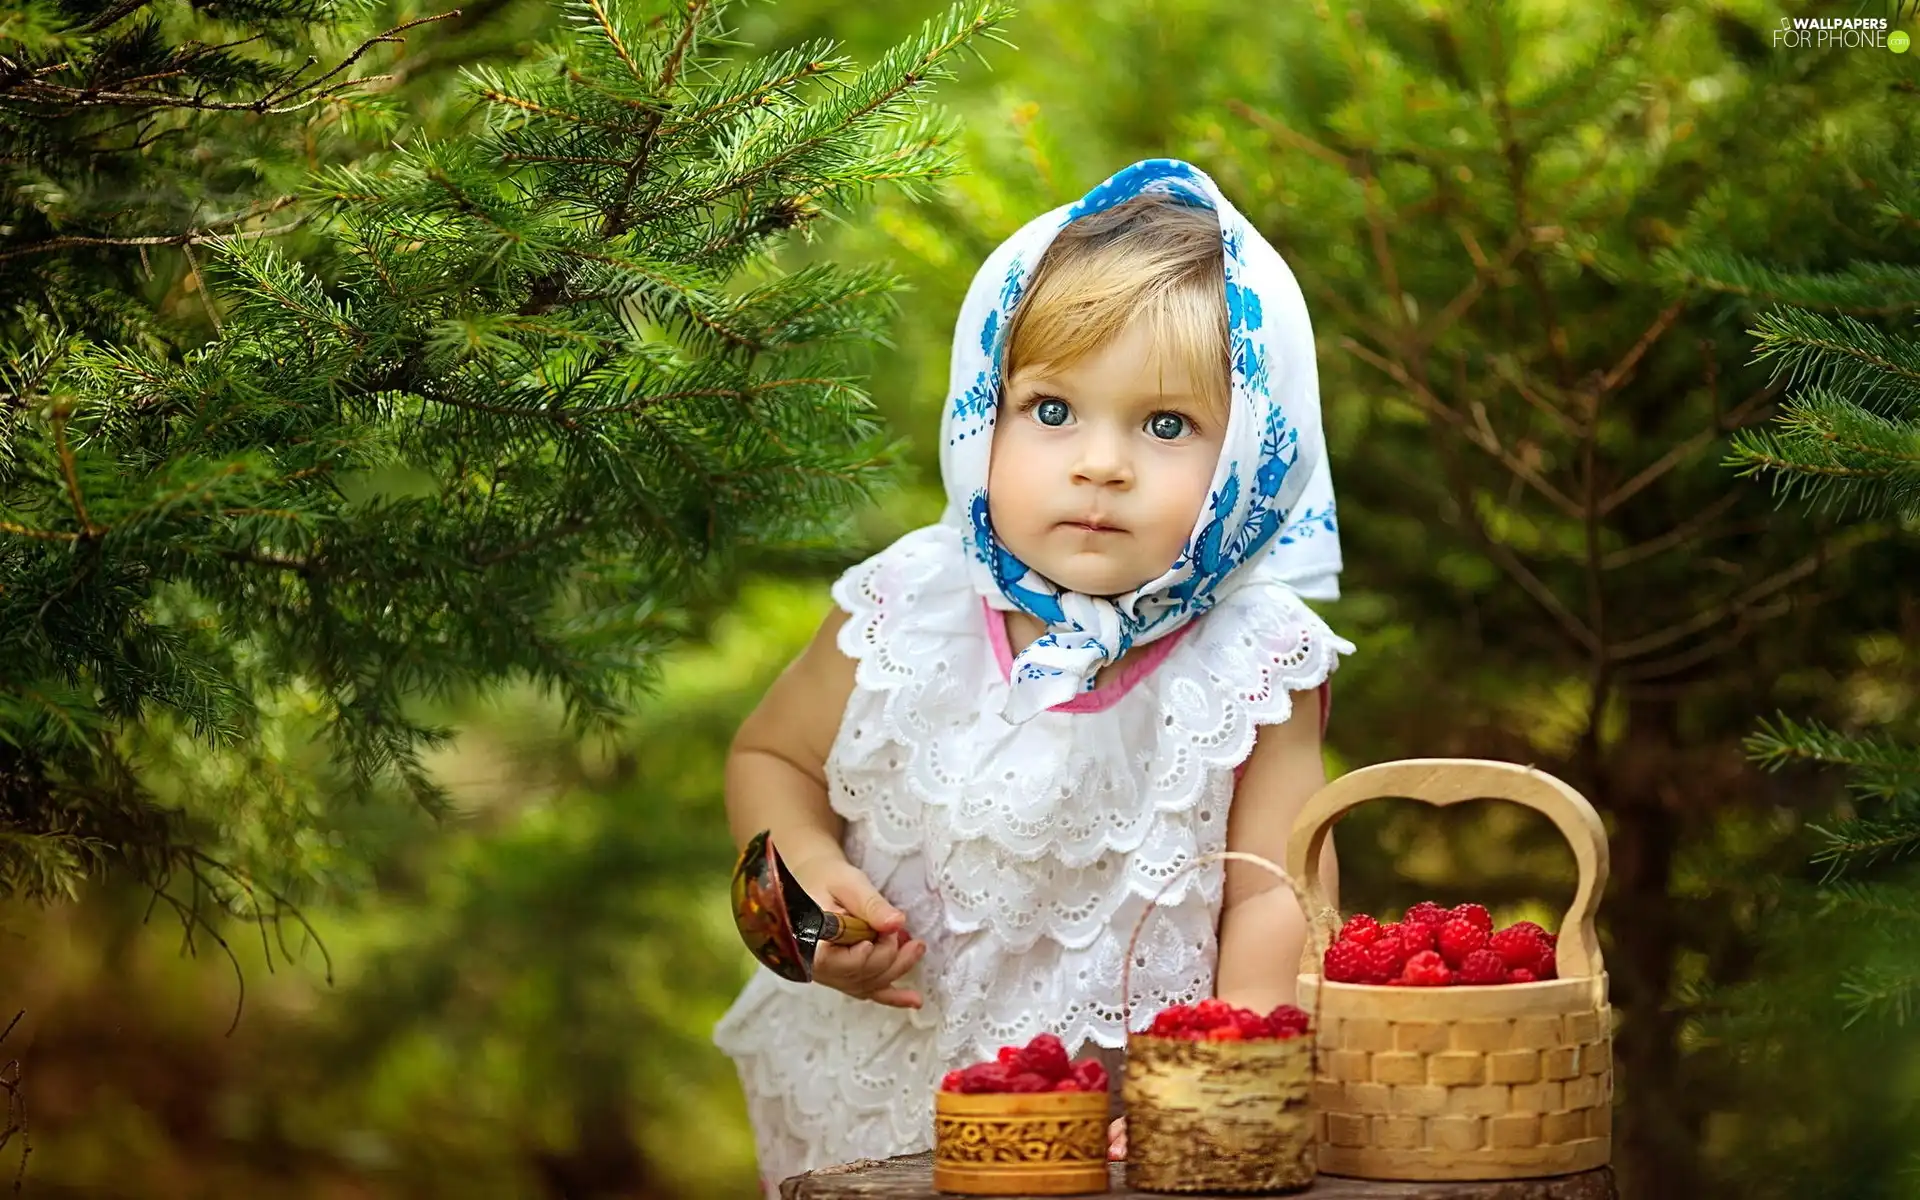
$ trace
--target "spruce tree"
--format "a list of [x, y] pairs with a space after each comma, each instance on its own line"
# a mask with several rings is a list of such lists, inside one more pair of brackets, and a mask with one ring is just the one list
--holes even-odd
[[[1772, 426], [1740, 433], [1728, 461], [1744, 473], [1771, 481], [1781, 496], [1830, 511], [1848, 524], [1903, 522], [1909, 540], [1920, 528], [1920, 344], [1905, 322], [1920, 306], [1920, 287], [1912, 268], [1864, 261], [1832, 274], [1784, 273], [1744, 260], [1720, 260], [1696, 268], [1714, 289], [1779, 301], [1754, 327], [1758, 356], [1793, 386]], [[1920, 1011], [1920, 736], [1920, 724], [1910, 707], [1875, 732], [1843, 731], [1825, 722], [1778, 717], [1748, 741], [1754, 759], [1775, 770], [1795, 764], [1841, 768], [1852, 798], [1834, 821], [1813, 828], [1820, 843], [1814, 861], [1824, 869], [1828, 917], [1846, 922], [1864, 957], [1842, 975], [1839, 989], [1849, 1016], [1903, 1023]], [[1890, 175], [1897, 187], [1886, 203], [1906, 221], [1920, 213], [1920, 175], [1908, 171]], [[1905, 573], [1888, 582], [1897, 591], [1911, 587], [1917, 565], [1909, 557]]]
[[[606, 724], [645, 687], [653, 657], [740, 548], [820, 545], [888, 473], [889, 456], [852, 366], [888, 322], [893, 278], [876, 268], [773, 269], [773, 251], [883, 186], [913, 190], [951, 170], [948, 123], [923, 103], [960, 48], [991, 34], [1009, 10], [993, 0], [963, 0], [863, 70], [820, 41], [754, 60], [729, 59], [729, 3], [580, 0], [537, 66], [471, 73], [477, 120], [469, 135], [409, 145], [375, 166], [325, 170], [296, 190], [319, 235], [318, 270], [264, 239], [213, 234], [198, 265], [218, 337], [186, 350], [56, 311], [26, 313], [5, 365], [0, 441], [0, 895], [62, 896], [89, 874], [115, 870], [149, 885], [193, 930], [219, 903], [267, 921], [305, 886], [351, 866], [333, 847], [398, 796], [436, 812], [444, 799], [420, 757], [447, 734], [421, 718], [417, 702], [504, 680], [530, 681], [563, 697], [574, 728]], [[236, 82], [279, 95], [291, 82], [231, 69]], [[66, 276], [83, 305], [101, 289], [76, 268]], [[35, 269], [68, 271], [75, 258], [37, 255]]]
[[[1746, 979], [1725, 986], [1702, 980], [1689, 990], [1697, 1043], [1736, 1063], [1755, 1092], [1795, 1097], [1788, 1121], [1743, 1120], [1727, 1129], [1726, 1147], [1743, 1195], [1903, 1200], [1913, 1195], [1920, 1105], [1900, 1067], [1920, 1048], [1912, 1021], [1920, 987], [1920, 723], [1913, 703], [1920, 614], [1912, 602], [1920, 499], [1920, 392], [1913, 383], [1920, 347], [1909, 330], [1920, 301], [1911, 266], [1864, 257], [1818, 272], [1711, 249], [1670, 258], [1672, 274], [1750, 321], [1756, 360], [1771, 364], [1783, 398], [1773, 421], [1735, 436], [1725, 465], [1770, 484], [1779, 500], [1809, 511], [1831, 540], [1886, 536], [1891, 552], [1880, 572], [1857, 579], [1845, 606], [1854, 659], [1838, 674], [1798, 669], [1797, 714], [1778, 713], [1745, 740], [1751, 759], [1782, 777], [1778, 788], [1809, 816], [1793, 847], [1811, 861], [1785, 864], [1756, 891], [1763, 926]], [[1851, 170], [1881, 205], [1861, 241], [1896, 248], [1920, 209], [1920, 186], [1908, 138], [1887, 149], [1857, 148]], [[1835, 787], [1822, 786], [1808, 767], [1828, 767]], [[1773, 522], [1799, 524], [1782, 512]]]

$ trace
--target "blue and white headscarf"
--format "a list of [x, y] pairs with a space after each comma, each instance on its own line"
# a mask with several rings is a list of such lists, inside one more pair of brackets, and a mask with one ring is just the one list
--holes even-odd
[[[1164, 637], [1206, 611], [1229, 592], [1256, 579], [1284, 584], [1309, 599], [1336, 599], [1340, 557], [1331, 478], [1322, 432], [1313, 336], [1303, 296], [1289, 267], [1202, 171], [1180, 160], [1153, 159], [1127, 166], [1080, 200], [1035, 218], [994, 251], [975, 275], [962, 307], [953, 344], [949, 396], [942, 422], [941, 464], [948, 502], [943, 519], [967, 539], [972, 580], [993, 609], [1026, 611], [1047, 626], [1045, 634], [1015, 657], [1004, 718], [1018, 723], [1092, 688], [1098, 671], [1133, 647]], [[1183, 552], [1166, 573], [1124, 596], [1105, 598], [1064, 590], [1011, 555], [991, 528], [987, 498], [991, 436], [1002, 391], [1005, 332], [1042, 253], [1067, 223], [1149, 192], [1214, 210], [1221, 225], [1230, 341], [1231, 411], [1210, 491]]]

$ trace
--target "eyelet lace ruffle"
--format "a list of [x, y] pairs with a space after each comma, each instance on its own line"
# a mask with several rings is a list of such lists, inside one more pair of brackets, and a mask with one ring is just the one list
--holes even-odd
[[[826, 1163], [912, 1152], [928, 1145], [927, 1095], [943, 1072], [1050, 1029], [1075, 1053], [1084, 1045], [1122, 1047], [1126, 1035], [1118, 987], [1127, 941], [1152, 897], [1189, 859], [1223, 848], [1235, 769], [1250, 753], [1258, 726], [1288, 719], [1292, 692], [1316, 689], [1351, 648], [1285, 587], [1254, 584], [1229, 594], [1129, 691], [1098, 711], [1046, 712], [1017, 727], [997, 716], [1005, 685], [966, 575], [960, 533], [938, 525], [915, 531], [840, 577], [832, 596], [849, 615], [838, 644], [856, 663], [856, 684], [827, 764], [830, 802], [847, 821], [847, 850], [930, 948], [907, 984], [923, 991], [925, 1008], [905, 1013], [759, 973], [716, 1032], [716, 1041], [739, 1061], [767, 1177], [776, 1179]], [[1162, 1008], [1211, 995], [1222, 875], [1217, 865], [1181, 876], [1143, 929], [1131, 974], [1136, 1028]]]

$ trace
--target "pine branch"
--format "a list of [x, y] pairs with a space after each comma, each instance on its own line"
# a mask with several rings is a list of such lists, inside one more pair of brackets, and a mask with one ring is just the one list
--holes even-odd
[[1920, 421], [1897, 420], [1876, 414], [1854, 397], [1820, 385], [1791, 397], [1771, 430], [1741, 430], [1734, 438], [1726, 465], [1737, 467], [1742, 475], [1770, 477], [1780, 495], [1798, 497], [1805, 503], [1868, 516], [1890, 513], [1907, 518], [1920, 513]]
[[64, 830], [30, 832], [0, 827], [0, 891], [31, 901], [44, 902], [55, 899], [71, 900], [77, 896], [77, 884], [102, 860], [104, 847], [99, 839], [78, 837]]
[[162, 72], [116, 78], [104, 84], [94, 80], [73, 84], [51, 82], [55, 72], [45, 69], [0, 81], [0, 106], [20, 106], [25, 112], [42, 119], [66, 118], [85, 111], [115, 108], [201, 112], [249, 112], [265, 115], [282, 115], [302, 110], [356, 88], [384, 80], [386, 76], [365, 76], [328, 83], [376, 46], [403, 43], [402, 32], [460, 15], [457, 9], [404, 22], [366, 39], [328, 71], [306, 83], [286, 82], [247, 100], [221, 100], [199, 93], [174, 90], [158, 85], [189, 80], [195, 73], [220, 73], [219, 46], [196, 51], [191, 62]]
[[1870, 410], [1896, 417], [1920, 412], [1920, 349], [1911, 338], [1900, 337], [1847, 316], [1829, 317], [1813, 312], [1785, 309], [1762, 314], [1751, 332], [1758, 341], [1756, 360], [1774, 360], [1774, 377], [1795, 388], [1822, 388], [1847, 395], [1852, 401]]
[[1838, 881], [1823, 889], [1822, 915], [1847, 918], [1910, 938], [1920, 935], [1920, 893], [1905, 882]]
[[1755, 304], [1777, 304], [1862, 317], [1904, 315], [1920, 309], [1920, 268], [1875, 262], [1852, 263], [1842, 271], [1821, 274], [1781, 271], [1748, 258], [1711, 251], [1686, 252], [1663, 250], [1655, 254], [1655, 267], [1673, 284], [1734, 297]]
[[273, 228], [239, 231], [236, 226], [290, 206], [297, 201], [294, 196], [282, 196], [264, 204], [251, 206], [247, 212], [176, 235], [137, 237], [64, 236], [21, 245], [0, 247], [0, 260], [28, 255], [43, 254], [89, 246], [166, 246], [201, 244], [224, 238], [247, 240], [280, 236], [299, 227], [299, 221]]
[[689, 102], [680, 106], [680, 115], [660, 127], [657, 135], [663, 139], [696, 136], [737, 115], [742, 109], [800, 101], [802, 84], [842, 75], [850, 64], [835, 54], [832, 42], [814, 41], [745, 66], [742, 70], [713, 84], [693, 84], [688, 87]]
[[1848, 1009], [1848, 1024], [1854, 1024], [1868, 1019], [1890, 1021], [1897, 1025], [1905, 1025], [1920, 1004], [1920, 966], [1912, 959], [1893, 964], [1864, 966], [1850, 971], [1841, 982], [1840, 994]]
[[1812, 575], [1824, 565], [1863, 547], [1886, 539], [1888, 531], [1872, 527], [1857, 527], [1845, 531], [1825, 547], [1748, 585], [1725, 599], [1692, 612], [1686, 618], [1665, 627], [1614, 643], [1609, 649], [1610, 656], [1618, 662], [1640, 658], [1679, 642], [1690, 636], [1707, 631], [1729, 618], [1736, 618]]
[[1920, 748], [1885, 737], [1866, 737], [1843, 734], [1819, 723], [1797, 723], [1782, 713], [1747, 738], [1744, 746], [1751, 760], [1773, 772], [1792, 765], [1805, 764], [1845, 768], [1849, 773], [1849, 787], [1864, 796], [1889, 801], [1901, 793], [1920, 790]]
[[948, 77], [947, 58], [971, 39], [994, 35], [994, 28], [1008, 19], [1015, 10], [998, 0], [969, 0], [924, 23], [920, 32], [840, 88], [833, 103], [791, 114], [782, 112], [744, 122], [720, 143], [711, 178], [686, 198], [685, 205], [702, 208], [724, 198], [765, 187], [779, 187], [823, 169], [844, 168], [859, 162], [833, 134], [839, 130], [868, 131], [901, 114], [930, 83]]
[[1827, 866], [1829, 880], [1879, 865], [1899, 862], [1920, 851], [1920, 818], [1910, 812], [1899, 819], [1854, 819], [1809, 827], [1824, 843], [1811, 861]]
[[[1769, 475], [1779, 492], [1868, 512], [1920, 513], [1920, 344], [1844, 315], [1829, 317], [1803, 308], [1765, 312], [1757, 323], [1758, 359], [1774, 359], [1774, 378], [1797, 386], [1770, 431], [1745, 430], [1736, 436], [1728, 463], [1747, 475]], [[1748, 756], [1771, 771], [1798, 762], [1846, 769], [1849, 790], [1870, 805], [1865, 814], [1810, 828], [1821, 841], [1812, 862], [1826, 866], [1828, 881], [1901, 862], [1920, 852], [1920, 748], [1885, 737], [1848, 736], [1818, 724], [1798, 724], [1782, 715], [1746, 740]], [[1849, 971], [1839, 990], [1851, 1023], [1873, 1018], [1904, 1024], [1919, 997], [1920, 894], [1909, 871], [1895, 883], [1841, 883], [1828, 892], [1828, 915], [1843, 915], [1874, 933], [1880, 942], [1869, 960]], [[1864, 292], [1920, 295], [1920, 271], [1876, 265], [1857, 266], [1842, 276], [1787, 276], [1724, 261], [1716, 266], [1751, 290], [1763, 287], [1804, 306], [1869, 311]]]
[[[617, 238], [631, 228], [630, 213], [636, 187], [645, 175], [657, 144], [658, 133], [704, 21], [711, 6], [707, 0], [688, 0], [681, 23], [656, 79], [645, 81], [625, 50], [611, 24], [603, 21], [603, 27], [609, 40], [637, 78], [650, 85], [652, 103], [613, 204], [604, 217], [599, 232], [603, 239]], [[589, 0], [597, 15], [603, 15], [594, 0]]]

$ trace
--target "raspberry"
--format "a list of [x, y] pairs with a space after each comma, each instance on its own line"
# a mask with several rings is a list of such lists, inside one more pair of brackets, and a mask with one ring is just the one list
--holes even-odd
[[1384, 936], [1365, 948], [1369, 971], [1369, 982], [1384, 983], [1397, 975], [1409, 957], [1403, 944], [1398, 937]]
[[1533, 968], [1546, 950], [1546, 945], [1543, 936], [1533, 930], [1514, 926], [1500, 931], [1492, 936], [1487, 943], [1488, 948], [1497, 953], [1509, 968], [1522, 967]]
[[1403, 924], [1416, 924], [1436, 927], [1444, 923], [1449, 915], [1448, 910], [1432, 901], [1421, 901], [1410, 907], [1403, 919]]
[[954, 1070], [947, 1073], [943, 1078], [940, 1085], [940, 1090], [948, 1092], [961, 1092], [965, 1090], [963, 1086], [964, 1076], [962, 1070]]
[[1244, 1039], [1255, 1040], [1271, 1037], [1273, 1034], [1264, 1017], [1247, 1009], [1236, 1009], [1232, 1026], [1238, 1028]]
[[1182, 1037], [1193, 1027], [1193, 1007], [1183, 1004], [1175, 1004], [1156, 1015], [1148, 1031], [1155, 1036], [1175, 1038]]
[[1436, 948], [1436, 938], [1437, 926], [1418, 922], [1400, 924], [1396, 928], [1409, 957], [1415, 953]]
[[1103, 1064], [1099, 1060], [1089, 1059], [1074, 1063], [1072, 1070], [1072, 1076], [1082, 1090], [1088, 1092], [1106, 1092], [1109, 1088], [1109, 1080]]
[[1208, 1030], [1204, 1036], [1204, 1040], [1211, 1041], [1233, 1041], [1246, 1040], [1239, 1026], [1232, 1024], [1226, 1024]]
[[997, 1052], [997, 1061], [1001, 1064], [1017, 1070], [1020, 1048], [1013, 1046], [1001, 1046]]
[[1366, 945], [1372, 943], [1379, 935], [1380, 925], [1372, 916], [1365, 914], [1358, 914], [1345, 922], [1339, 932], [1338, 940]]
[[997, 1063], [978, 1063], [963, 1069], [961, 1091], [971, 1093], [996, 1093], [1009, 1091], [1013, 1074], [1007, 1067]]
[[1536, 981], [1536, 976], [1531, 970], [1524, 968], [1515, 968], [1508, 973], [1507, 983], [1530, 983]]
[[1049, 1032], [1036, 1035], [1020, 1053], [1016, 1064], [1018, 1070], [1039, 1075], [1051, 1084], [1067, 1077], [1071, 1069], [1069, 1057], [1063, 1044], [1057, 1036]]
[[1491, 950], [1481, 949], [1466, 955], [1460, 966], [1458, 982], [1467, 985], [1487, 985], [1502, 984], [1507, 981], [1509, 968], [1500, 955]]
[[1487, 946], [1488, 936], [1485, 929], [1465, 918], [1454, 916], [1441, 927], [1436, 939], [1438, 951], [1449, 966], [1458, 968], [1468, 955]]
[[1453, 982], [1453, 973], [1438, 952], [1424, 951], [1409, 959], [1405, 967], [1404, 982], [1411, 986], [1445, 986]]
[[1199, 1030], [1210, 1030], [1226, 1024], [1233, 1019], [1233, 1007], [1216, 997], [1210, 997], [1194, 1005], [1192, 1027]]
[[1555, 950], [1550, 947], [1543, 947], [1540, 957], [1530, 968], [1540, 981], [1557, 979], [1557, 962]]
[[1493, 920], [1488, 910], [1482, 904], [1468, 903], [1457, 906], [1451, 910], [1451, 917], [1468, 920], [1486, 933], [1491, 933], [1493, 929]]
[[1079, 1092], [1084, 1090], [1074, 1078], [1070, 1078], [1059, 1081], [1052, 1090], [1056, 1092]]
[[1536, 923], [1529, 921], [1520, 921], [1512, 924], [1506, 929], [1530, 932], [1544, 941], [1550, 936], [1543, 928]]
[[1282, 1003], [1264, 1018], [1273, 1032], [1273, 1036], [1283, 1039], [1303, 1035], [1308, 1031], [1310, 1022], [1309, 1014], [1296, 1006]]
[[1036, 1093], [1054, 1090], [1055, 1081], [1034, 1072], [1022, 1072], [1013, 1076], [1006, 1090], [1012, 1093]]
[[1323, 957], [1323, 969], [1326, 979], [1331, 982], [1352, 983], [1366, 983], [1371, 973], [1367, 947], [1354, 942], [1340, 941], [1328, 947]]

